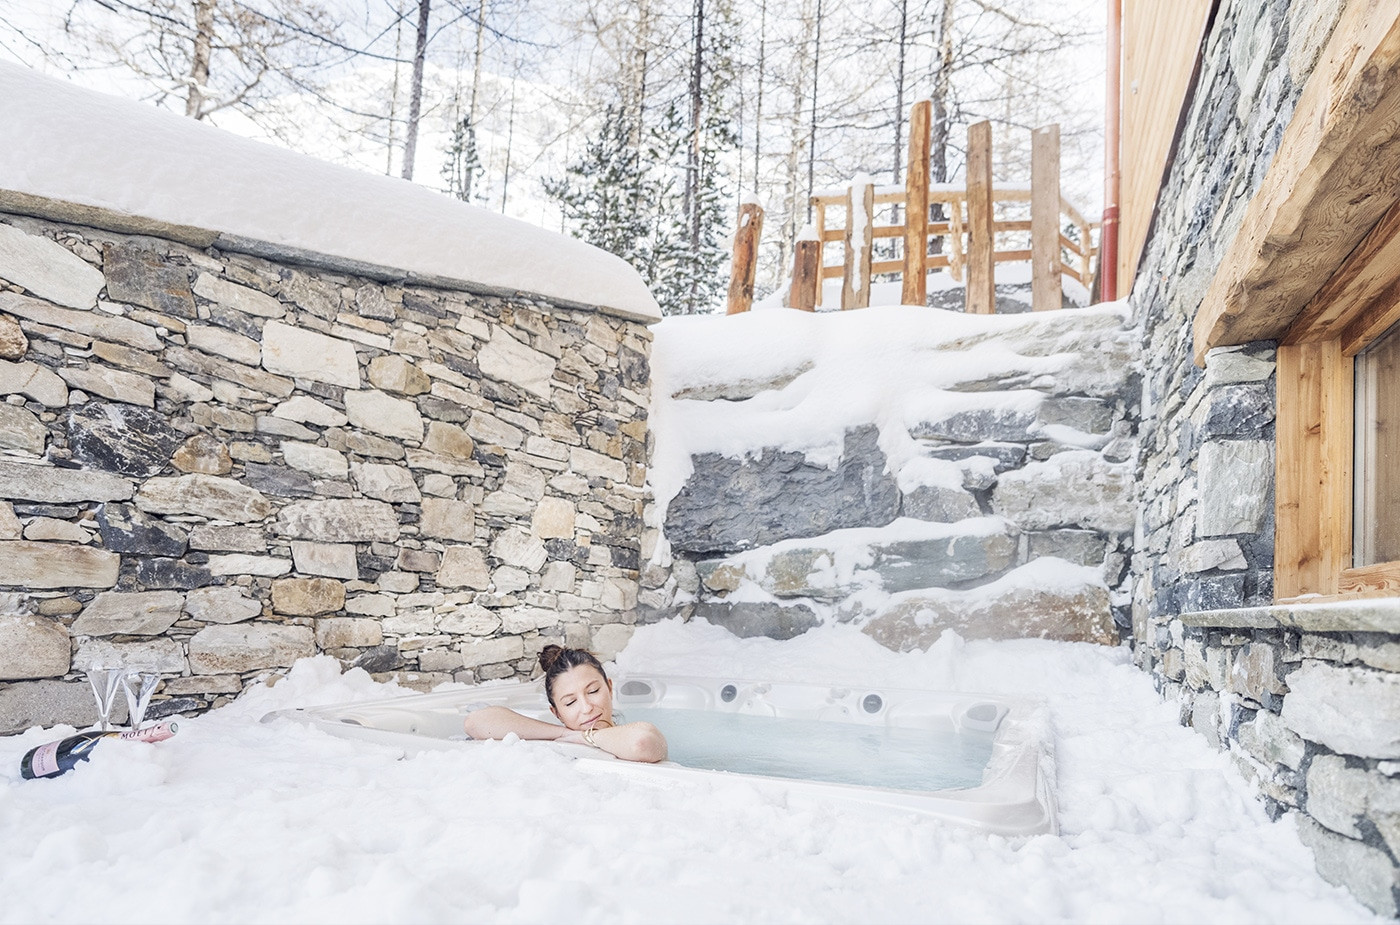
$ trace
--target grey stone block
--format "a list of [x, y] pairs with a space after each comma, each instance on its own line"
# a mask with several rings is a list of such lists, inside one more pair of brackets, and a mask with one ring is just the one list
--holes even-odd
[[739, 460], [708, 453], [693, 458], [695, 471], [667, 508], [665, 532], [677, 552], [699, 554], [730, 553], [791, 538], [817, 536], [843, 527], [888, 525], [898, 515], [899, 493], [892, 476], [886, 470], [886, 457], [877, 445], [878, 431], [873, 425], [847, 431], [841, 460], [835, 469], [807, 464], [801, 453], [766, 452], [756, 460]]
[[970, 518], [981, 516], [981, 511], [974, 496], [966, 489], [932, 485], [916, 487], [904, 495], [901, 511], [902, 516], [932, 522], [951, 523]]
[[981, 442], [967, 445], [957, 445], [929, 446], [924, 449], [925, 455], [931, 458], [955, 461], [977, 457], [992, 458], [997, 473], [1020, 467], [1026, 458], [1027, 450], [1024, 444]]
[[1198, 438], [1203, 441], [1222, 439], [1259, 439], [1265, 436], [1265, 429], [1274, 421], [1274, 398], [1272, 389], [1266, 384], [1227, 385], [1211, 391], [1205, 399], [1195, 418]]
[[[81, 728], [95, 723], [98, 717], [95, 702], [90, 685], [85, 682], [65, 682], [57, 680], [36, 680], [0, 686], [0, 736], [21, 732], [33, 726], [48, 726], [64, 723]], [[126, 722], [127, 712], [124, 698], [119, 697], [113, 709], [112, 722], [119, 724]]]
[[1037, 531], [1028, 534], [1028, 551], [1030, 560], [1051, 555], [1084, 566], [1100, 566], [1103, 562], [1107, 547], [1106, 538], [1098, 532], [1072, 529]]
[[1318, 871], [1327, 882], [1347, 888], [1360, 901], [1379, 915], [1392, 918], [1398, 914], [1394, 891], [1400, 886], [1400, 871], [1385, 853], [1362, 842], [1333, 833], [1300, 813], [1296, 818], [1299, 836], [1304, 844], [1313, 850]]
[[1272, 444], [1264, 441], [1224, 441], [1206, 443], [1201, 448], [1198, 459], [1198, 482], [1201, 496], [1197, 511], [1197, 533], [1200, 538], [1259, 533], [1272, 507], [1274, 468], [1274, 450]]
[[740, 637], [766, 637], [780, 640], [793, 638], [819, 625], [820, 621], [810, 609], [802, 605], [784, 605], [768, 602], [701, 602], [695, 607], [694, 616], [723, 627]]
[[1306, 660], [1299, 669], [1288, 676], [1289, 694], [1283, 701], [1282, 719], [1289, 728], [1304, 738], [1320, 743], [1337, 752], [1367, 758], [1400, 759], [1400, 676], [1366, 669], [1342, 667]]
[[1036, 426], [1036, 411], [1002, 406], [992, 407], [960, 411], [939, 420], [919, 422], [910, 428], [910, 435], [916, 439], [936, 438], [963, 444], [988, 442], [1029, 442], [1033, 437], [1033, 430]]
[[937, 539], [895, 542], [876, 547], [874, 569], [879, 574], [883, 587], [891, 593], [920, 589], [948, 587], [1000, 573], [1015, 564], [1017, 548], [1017, 534], [1010, 524], [1007, 530], [985, 534], [962, 534]]
[[177, 557], [184, 556], [188, 543], [188, 536], [183, 528], [149, 517], [130, 504], [110, 502], [100, 506], [97, 515], [97, 522], [104, 547], [112, 552], [150, 556]]
[[1070, 396], [1047, 398], [1041, 405], [1037, 414], [1037, 420], [1042, 425], [1069, 427], [1086, 434], [1097, 435], [1108, 434], [1114, 421], [1114, 413], [1111, 404], [1098, 399]]

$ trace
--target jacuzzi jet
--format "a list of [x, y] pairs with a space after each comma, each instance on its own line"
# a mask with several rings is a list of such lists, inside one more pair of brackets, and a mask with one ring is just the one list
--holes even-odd
[[733, 702], [737, 696], [737, 690], [736, 686], [732, 684], [728, 684], [723, 687], [720, 692], [720, 698], [723, 702], [728, 703]]
[[864, 697], [862, 701], [862, 707], [865, 712], [872, 715], [878, 713], [883, 708], [884, 702], [880, 695], [872, 693]]

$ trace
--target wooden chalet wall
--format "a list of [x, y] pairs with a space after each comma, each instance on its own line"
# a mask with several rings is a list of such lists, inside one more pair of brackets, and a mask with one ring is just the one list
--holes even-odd
[[1178, 120], [1196, 65], [1204, 28], [1215, 0], [1123, 0], [1123, 31], [1121, 173], [1117, 299], [1125, 297], [1131, 290], [1133, 278], [1152, 217]]
[[[1395, 561], [1351, 568], [1353, 354], [1395, 322], [1400, 284], [1395, 126], [1400, 123], [1400, 8], [1391, 0], [1218, 0], [1160, 190], [1124, 211], [1124, 228], [1151, 215], [1139, 262], [1126, 243], [1123, 257], [1138, 270], [1130, 295], [1142, 328], [1143, 393], [1138, 543], [1133, 604], [1135, 659], [1180, 708], [1183, 720], [1228, 754], [1274, 815], [1290, 814], [1323, 875], [1384, 916], [1400, 913], [1400, 619]], [[1125, 128], [1124, 149], [1172, 143], [1166, 121]], [[1133, 36], [1144, 46], [1186, 41], [1161, 24]]]

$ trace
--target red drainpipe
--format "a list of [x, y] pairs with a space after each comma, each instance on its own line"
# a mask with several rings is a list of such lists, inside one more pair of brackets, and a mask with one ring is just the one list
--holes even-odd
[[1109, 0], [1106, 33], [1107, 72], [1106, 77], [1105, 170], [1104, 205], [1100, 235], [1100, 301], [1115, 301], [1118, 297], [1118, 247], [1120, 164], [1122, 18], [1122, 0]]

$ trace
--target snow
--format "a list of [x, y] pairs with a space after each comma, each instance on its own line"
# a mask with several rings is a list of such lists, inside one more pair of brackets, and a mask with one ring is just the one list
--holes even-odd
[[1123, 650], [1038, 640], [965, 643], [949, 633], [926, 652], [892, 654], [849, 626], [824, 627], [787, 642], [740, 638], [700, 621], [642, 627], [617, 662], [622, 670], [749, 677], [862, 686], [968, 690], [1047, 699], [1056, 740], [1061, 835], [1008, 839], [877, 808], [817, 803], [794, 807], [736, 777], [662, 783], [583, 773], [568, 758], [537, 742], [478, 743], [404, 759], [396, 749], [332, 737], [289, 722], [258, 723], [271, 710], [392, 694], [356, 669], [342, 676], [332, 658], [305, 659], [274, 687], [257, 687], [238, 702], [182, 724], [178, 737], [155, 746], [103, 744], [88, 764], [54, 781], [21, 781], [17, 765], [23, 752], [66, 731], [37, 729], [0, 742], [0, 841], [10, 849], [0, 873], [0, 921], [101, 922], [718, 922], [722, 921], [1005, 922], [1364, 922], [1376, 918], [1317, 875], [1289, 820], [1271, 823], [1226, 758], [1177, 722], [1176, 705], [1163, 703]]
[[414, 273], [604, 307], [643, 321], [660, 318], [659, 307], [638, 274], [619, 258], [576, 239], [540, 229], [398, 179], [355, 171], [248, 139], [148, 106], [98, 93], [0, 61], [0, 122], [6, 126], [6, 144], [0, 147], [0, 188], [180, 226], [204, 229]]

